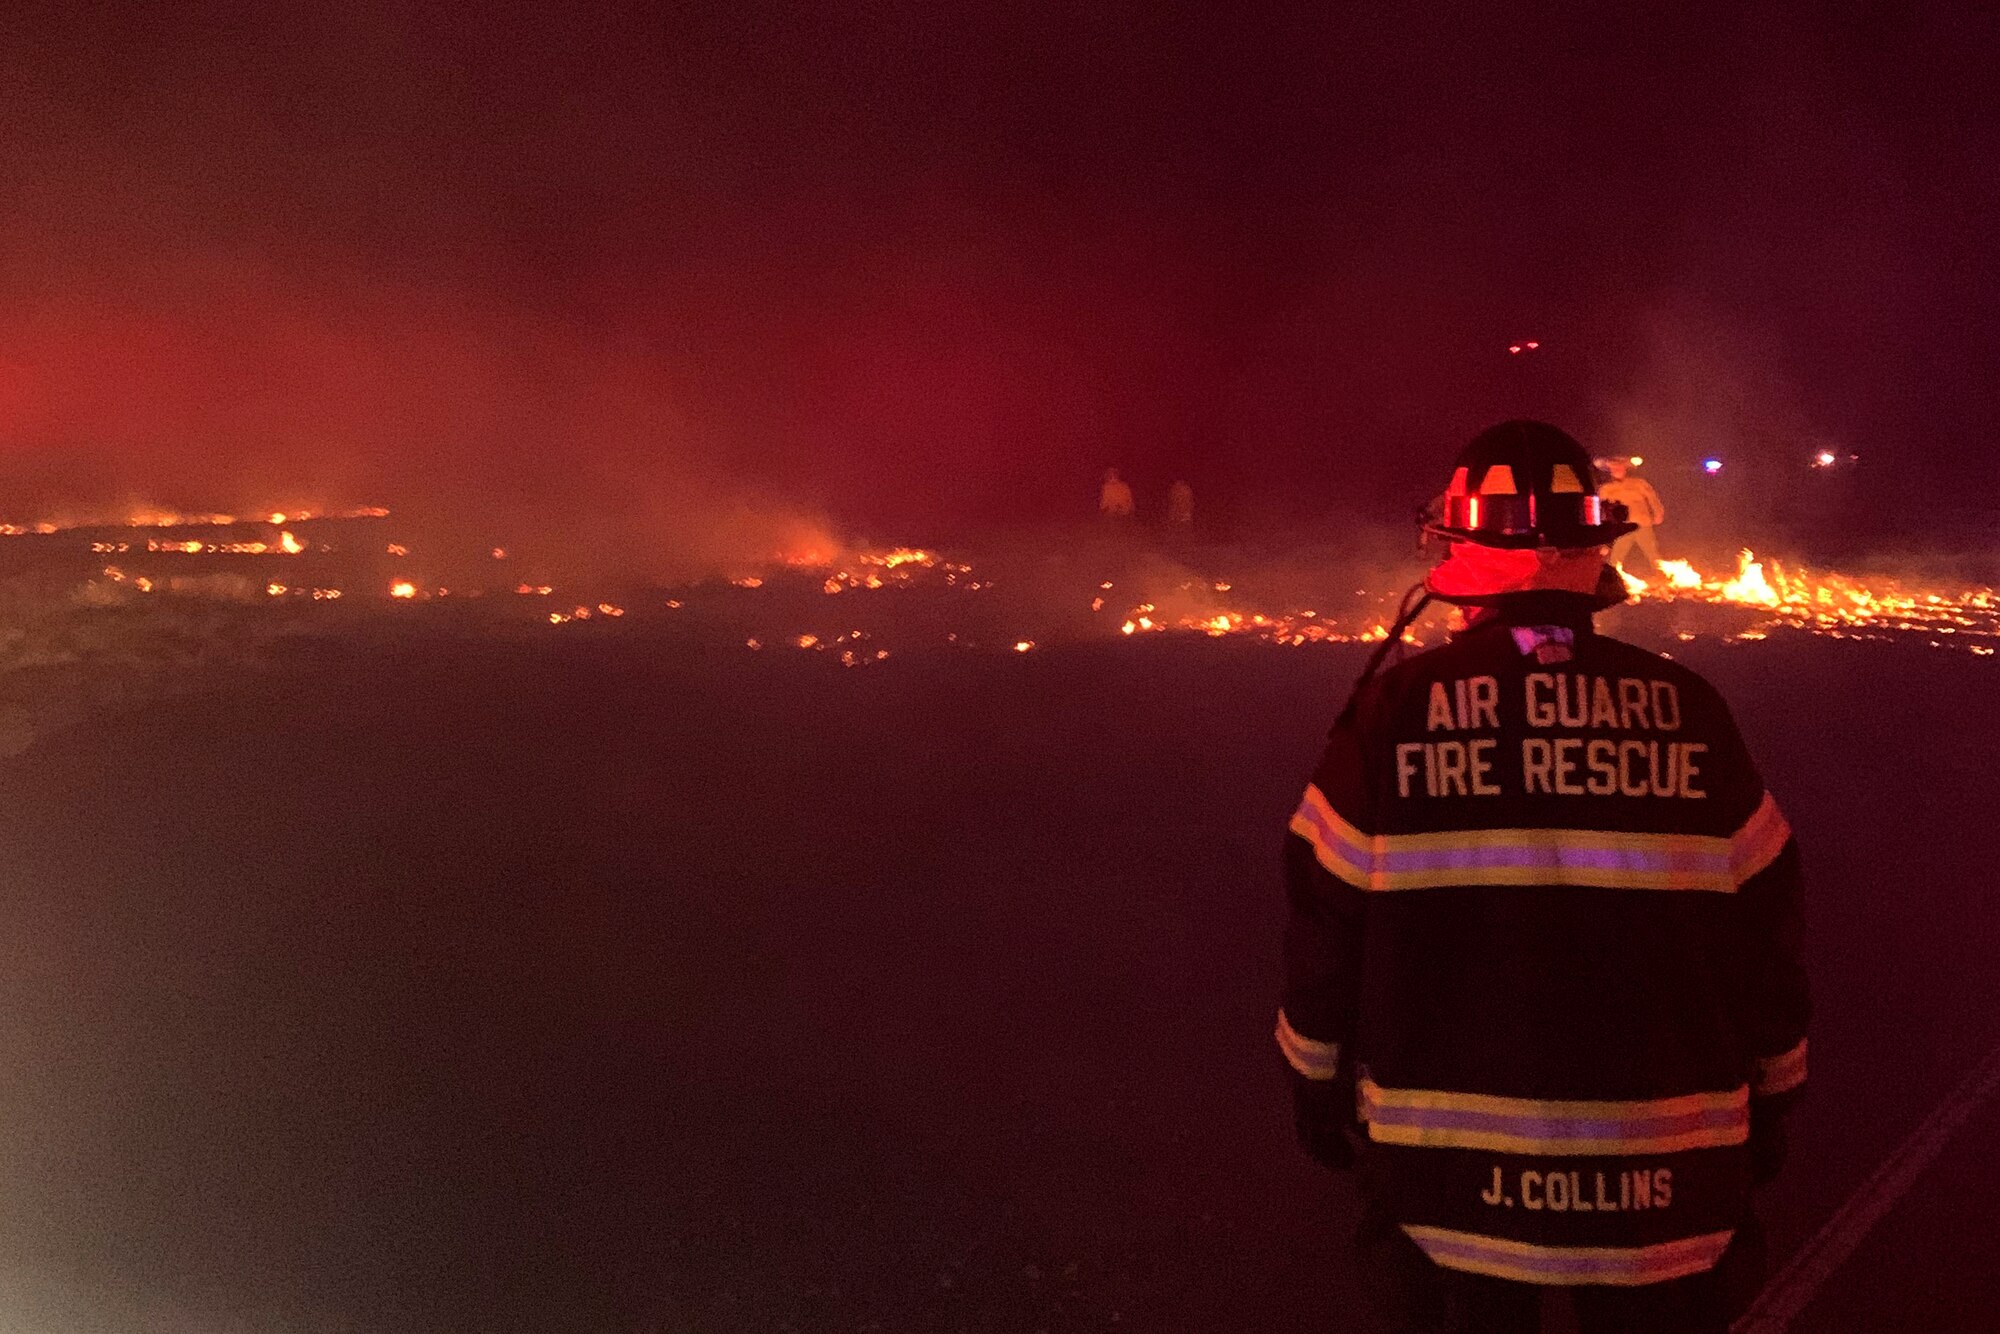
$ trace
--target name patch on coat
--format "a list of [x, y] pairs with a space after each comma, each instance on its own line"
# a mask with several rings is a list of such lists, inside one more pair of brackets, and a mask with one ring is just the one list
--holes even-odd
[[1672, 1203], [1672, 1170], [1665, 1167], [1616, 1171], [1588, 1170], [1511, 1170], [1496, 1164], [1491, 1169], [1491, 1183], [1479, 1193], [1482, 1203], [1492, 1207], [1520, 1207], [1533, 1211], [1572, 1212], [1618, 1212], [1669, 1208]]

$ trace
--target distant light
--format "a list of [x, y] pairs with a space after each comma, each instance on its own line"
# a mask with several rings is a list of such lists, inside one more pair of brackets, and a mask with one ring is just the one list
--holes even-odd
[[1710, 457], [1702, 460], [1701, 467], [1706, 474], [1713, 475], [1717, 474], [1723, 469], [1723, 462], [1720, 458]]
[[1823, 468], [1831, 466], [1837, 462], [1837, 456], [1831, 451], [1822, 450], [1815, 455], [1813, 460], [1814, 466]]
[[392, 584], [389, 591], [392, 598], [405, 599], [413, 599], [416, 595], [416, 587], [412, 582], [400, 581]]
[[1508, 347], [1509, 354], [1520, 354], [1523, 350], [1523, 346], [1519, 344], [1513, 344]]
[[1033, 641], [1024, 640], [1018, 641], [1012, 646], [1017, 653], [1026, 653], [1032, 650], [1035, 646]]
[[1539, 343], [1536, 341], [1528, 341], [1523, 346], [1529, 350], [1534, 350], [1539, 348]]
[[1629, 460], [1630, 466], [1635, 467], [1643, 466], [1645, 460], [1640, 456], [1631, 456]]

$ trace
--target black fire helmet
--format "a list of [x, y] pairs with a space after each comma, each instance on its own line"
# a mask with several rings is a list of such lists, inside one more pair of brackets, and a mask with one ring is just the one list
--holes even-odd
[[1510, 420], [1482, 431], [1459, 454], [1437, 518], [1425, 527], [1447, 539], [1506, 549], [1578, 549], [1606, 545], [1634, 529], [1622, 504], [1598, 497], [1592, 457], [1579, 442], [1555, 426], [1534, 420]]

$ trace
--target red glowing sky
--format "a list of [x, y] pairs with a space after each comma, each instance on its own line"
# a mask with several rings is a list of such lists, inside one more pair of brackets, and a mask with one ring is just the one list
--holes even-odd
[[[1662, 454], [1784, 450], [1823, 436], [1947, 475], [1994, 477], [1993, 275], [1975, 220], [1995, 213], [1995, 125], [1975, 53], [1992, 47], [1991, 19], [1689, 9], [1611, 27], [1496, 6], [1358, 19], [1306, 4], [1183, 13], [1133, 2], [1056, 15], [1040, 4], [654, 7], [494, 5], [478, 18], [411, 4], [76, 7], [16, 4], [0, 23], [0, 167], [11, 189], [0, 231], [0, 512], [135, 497], [193, 507], [376, 502], [501, 507], [632, 502], [669, 516], [751, 494], [889, 523], [1052, 513], [1115, 460], [1152, 487], [1187, 472], [1206, 494], [1342, 497], [1374, 510], [1422, 493], [1430, 464], [1487, 419], [1532, 410]], [[1533, 368], [1504, 349], [1529, 336], [1545, 343]]]

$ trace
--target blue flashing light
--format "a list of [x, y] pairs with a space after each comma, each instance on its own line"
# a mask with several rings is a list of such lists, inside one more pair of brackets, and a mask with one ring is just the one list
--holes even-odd
[[1703, 472], [1709, 475], [1716, 475], [1722, 470], [1723, 462], [1719, 457], [1709, 457], [1702, 460], [1701, 465]]

